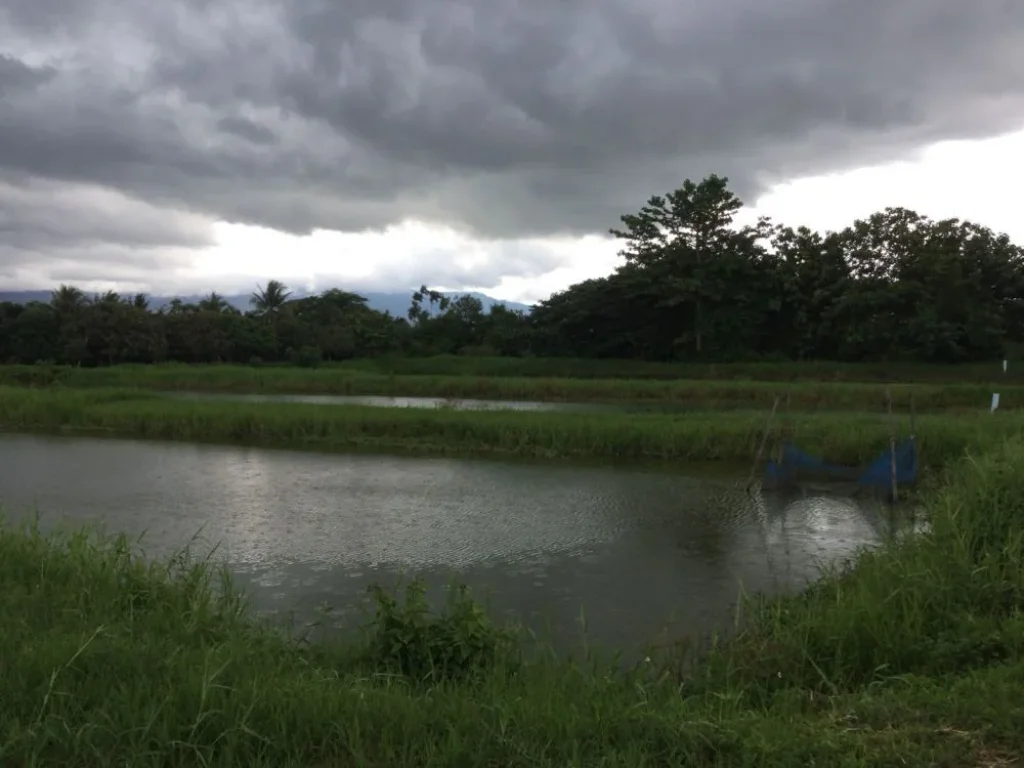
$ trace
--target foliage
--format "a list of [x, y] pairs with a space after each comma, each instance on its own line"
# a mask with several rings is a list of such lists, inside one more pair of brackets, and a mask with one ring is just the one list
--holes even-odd
[[[518, 354], [523, 351], [527, 324], [522, 315], [499, 306], [484, 314], [480, 300], [468, 295], [451, 300], [423, 287], [433, 303], [430, 309], [421, 309], [422, 293], [416, 292], [409, 315], [412, 322], [370, 309], [364, 297], [337, 289], [297, 299], [282, 283], [272, 280], [251, 297], [251, 309], [243, 314], [215, 292], [194, 305], [176, 300], [154, 312], [143, 295], [123, 297], [115, 293], [90, 298], [77, 288], [65, 285], [53, 292], [50, 303], [0, 303], [0, 360], [12, 363], [58, 363], [90, 367], [129, 363], [239, 363], [257, 366], [266, 363], [283, 363], [310, 368], [332, 362], [397, 354], [474, 352]], [[445, 309], [439, 314], [433, 307], [438, 303]]]
[[[746, 766], [1014, 765], [1024, 757], [1024, 710], [1019, 693], [1024, 680], [1024, 583], [1021, 571], [1024, 516], [1024, 443], [1017, 439], [959, 464], [927, 504], [932, 532], [890, 543], [845, 571], [831, 574], [803, 595], [762, 603], [742, 633], [682, 667], [677, 656], [655, 657], [637, 670], [531, 653], [514, 667], [482, 664], [469, 676], [423, 678], [429, 655], [406, 654], [411, 676], [396, 670], [395, 654], [375, 655], [373, 643], [421, 629], [427, 636], [486, 637], [475, 610], [444, 620], [385, 606], [376, 616], [397, 616], [398, 633], [378, 622], [361, 645], [332, 641], [310, 647], [253, 621], [227, 575], [185, 553], [166, 562], [145, 562], [122, 537], [111, 541], [77, 532], [44, 534], [36, 527], [0, 526], [1, 657], [0, 760], [4, 765], [293, 766], [335, 765], [406, 766]], [[386, 648], [432, 647], [410, 637], [410, 643], [385, 641]]]
[[153, 312], [144, 296], [121, 297], [114, 293], [90, 298], [77, 288], [61, 285], [48, 303], [0, 304], [0, 361], [31, 364], [42, 361], [88, 366], [162, 362], [286, 362], [311, 367], [327, 362], [400, 355], [534, 356], [655, 361], [803, 360], [964, 362], [999, 359], [1024, 345], [1024, 251], [1003, 235], [976, 224], [953, 219], [934, 221], [904, 208], [888, 208], [837, 232], [820, 233], [778, 225], [764, 218], [744, 227], [735, 223], [742, 206], [723, 178], [714, 175], [652, 199], [612, 233], [623, 242], [623, 263], [609, 276], [584, 281], [550, 297], [527, 315], [496, 304], [488, 313], [471, 294], [451, 298], [425, 286], [414, 292], [406, 319], [374, 311], [356, 294], [336, 289], [299, 299], [277, 280], [254, 292], [247, 313], [236, 310], [215, 292], [193, 306], [179, 301]]
[[447, 606], [439, 613], [432, 612], [426, 597], [426, 587], [421, 581], [414, 581], [406, 586], [403, 602], [377, 584], [371, 588], [376, 610], [367, 647], [367, 659], [374, 668], [395, 672], [419, 681], [462, 680], [493, 669], [498, 663], [504, 663], [506, 669], [513, 658], [517, 637], [512, 631], [496, 626], [478, 603], [474, 601], [465, 585], [457, 585], [451, 589]]

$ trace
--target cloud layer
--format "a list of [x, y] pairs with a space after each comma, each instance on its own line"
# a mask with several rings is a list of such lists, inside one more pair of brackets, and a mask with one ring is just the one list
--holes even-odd
[[751, 200], [770, 181], [889, 159], [932, 140], [990, 136], [1024, 124], [1024, 3], [1006, 1], [892, 0], [514, 0], [165, 0], [0, 0], [0, 277], [77, 261], [81, 272], [121, 276], [183, 263], [189, 250], [211, 242], [214, 220], [263, 225], [299, 235], [321, 228], [349, 231], [381, 228], [411, 217], [446, 224], [487, 239], [601, 232], [651, 195], [712, 171], [728, 174], [739, 194]]

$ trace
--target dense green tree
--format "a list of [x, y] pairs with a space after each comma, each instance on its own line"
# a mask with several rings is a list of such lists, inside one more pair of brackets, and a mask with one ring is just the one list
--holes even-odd
[[622, 216], [624, 227], [611, 233], [624, 241], [622, 266], [607, 278], [585, 281], [551, 297], [533, 311], [534, 347], [539, 354], [654, 359], [802, 359], [963, 361], [996, 357], [1024, 340], [1024, 275], [1021, 247], [979, 225], [952, 220], [936, 222], [908, 210], [892, 208], [857, 222], [840, 232], [819, 233], [774, 225], [765, 218], [748, 227], [734, 223], [741, 206], [722, 177], [712, 176], [697, 184], [689, 181], [669, 195], [652, 197], [639, 213]]
[[473, 295], [450, 296], [424, 286], [412, 293], [407, 317], [398, 318], [371, 309], [363, 296], [337, 289], [297, 299], [281, 281], [272, 280], [251, 295], [249, 312], [241, 312], [215, 291], [193, 305], [177, 299], [155, 312], [144, 294], [123, 297], [113, 292], [91, 297], [75, 286], [61, 285], [46, 303], [0, 304], [0, 361], [31, 363], [43, 361], [88, 365], [159, 361], [316, 364], [366, 356], [440, 354], [614, 358], [649, 360], [830, 359], [849, 361], [916, 360], [947, 363], [996, 358], [1024, 344], [1024, 249], [981, 225], [954, 219], [936, 221], [904, 208], [888, 208], [837, 232], [818, 233], [806, 228], [791, 229], [762, 218], [752, 225], [737, 224], [743, 206], [723, 177], [713, 176], [651, 199], [636, 213], [623, 216], [621, 229], [610, 230], [622, 243], [622, 264], [608, 276], [584, 281], [557, 293], [526, 314], [498, 305], [487, 311]]

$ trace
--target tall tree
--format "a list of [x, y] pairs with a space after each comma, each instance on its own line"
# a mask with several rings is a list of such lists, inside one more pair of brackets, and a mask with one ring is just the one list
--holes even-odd
[[263, 289], [258, 288], [252, 295], [250, 299], [250, 304], [258, 315], [274, 314], [280, 311], [292, 294], [282, 282], [275, 280], [269, 280]]
[[764, 252], [760, 243], [771, 233], [767, 220], [760, 221], [756, 227], [735, 227], [734, 220], [743, 203], [728, 189], [726, 177], [712, 175], [698, 183], [688, 180], [678, 189], [663, 196], [652, 196], [639, 212], [622, 216], [624, 229], [611, 229], [610, 234], [626, 242], [621, 253], [628, 267], [637, 268], [650, 277], [650, 286], [657, 289], [656, 306], [674, 310], [663, 318], [678, 330], [675, 343], [686, 347], [691, 341], [697, 356], [704, 351], [707, 334], [727, 321], [739, 302], [748, 297], [734, 295], [731, 286], [746, 273]]
[[[233, 309], [224, 296], [214, 291], [198, 302], [198, 309], [218, 314], [231, 312]], [[261, 294], [261, 299], [265, 301], [265, 296]]]

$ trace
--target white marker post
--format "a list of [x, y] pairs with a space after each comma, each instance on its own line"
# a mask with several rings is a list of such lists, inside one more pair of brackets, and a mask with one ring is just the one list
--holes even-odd
[[[1000, 399], [1000, 393], [993, 393], [991, 403], [990, 409], [990, 413], [994, 414], [997, 409], [999, 405]], [[1007, 371], [1007, 361], [1005, 358], [1002, 362], [1002, 368], [1004, 375]]]

